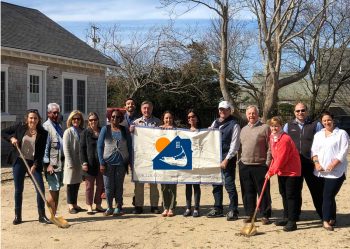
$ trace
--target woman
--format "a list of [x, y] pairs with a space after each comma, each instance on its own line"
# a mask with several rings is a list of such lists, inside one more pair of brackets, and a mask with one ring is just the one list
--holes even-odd
[[[199, 217], [199, 211], [200, 199], [201, 193], [200, 184], [186, 184], [186, 208], [187, 208], [183, 215], [183, 216], [187, 217], [191, 215], [191, 208], [192, 192], [192, 188], [193, 186], [194, 194], [194, 199], [195, 203], [194, 210], [192, 216], [195, 217]], [[199, 131], [201, 127], [201, 122], [198, 115], [196, 113], [193, 109], [189, 109], [187, 113], [188, 124], [190, 131], [195, 132]]]
[[312, 154], [312, 159], [315, 165], [314, 174], [315, 176], [324, 178], [323, 197], [322, 209], [323, 215], [323, 227], [330, 232], [334, 230], [333, 226], [336, 224], [336, 203], [335, 198], [341, 187], [345, 179], [345, 175], [347, 170], [347, 155], [349, 147], [349, 137], [346, 131], [340, 129], [335, 126], [333, 116], [330, 112], [327, 111], [321, 114], [321, 120], [324, 127], [322, 130], [315, 134], [311, 150]]
[[[25, 159], [30, 167], [30, 171], [38, 183], [43, 193], [44, 191], [44, 185], [42, 176], [43, 164], [43, 160], [48, 133], [43, 128], [41, 124], [41, 117], [36, 109], [31, 109], [27, 111], [24, 119], [24, 123], [20, 123], [2, 130], [2, 137], [14, 146], [10, 152], [8, 163], [13, 165], [13, 173], [15, 189], [15, 217], [12, 224], [17, 225], [22, 223], [22, 204], [24, 185], [25, 174], [27, 173], [27, 169], [16, 147], [17, 145], [23, 154]], [[39, 217], [38, 221], [41, 223], [45, 223], [49, 224], [51, 223], [45, 215], [45, 206], [44, 201], [37, 191], [37, 204]]]
[[67, 128], [64, 133], [63, 138], [63, 148], [65, 157], [64, 168], [64, 172], [63, 183], [67, 185], [67, 198], [68, 210], [70, 214], [75, 214], [86, 210], [77, 205], [77, 201], [80, 184], [82, 180], [82, 170], [80, 162], [79, 152], [80, 148], [80, 135], [83, 130], [84, 119], [82, 114], [79, 110], [75, 110], [70, 113], [67, 122]]
[[[81, 135], [80, 144], [80, 160], [82, 165], [82, 169], [84, 173], [86, 188], [86, 194], [87, 214], [91, 215], [94, 214], [92, 206], [93, 202], [95, 203], [97, 212], [102, 212], [106, 211], [101, 207], [102, 200], [101, 196], [104, 188], [103, 182], [103, 178], [102, 174], [99, 169], [99, 164], [97, 150], [97, 142], [101, 129], [99, 125], [99, 118], [96, 112], [90, 112], [88, 115], [88, 128], [83, 131]], [[94, 194], [94, 186], [96, 182], [96, 191]]]
[[[101, 130], [98, 140], [97, 147], [100, 166], [100, 170], [103, 175], [106, 197], [108, 208], [103, 215], [107, 216], [112, 215], [119, 216], [124, 214], [123, 207], [123, 186], [125, 175], [128, 170], [129, 160], [129, 156], [131, 152], [131, 138], [128, 129], [120, 124], [123, 120], [124, 116], [122, 112], [118, 110], [114, 110], [107, 113], [107, 117], [110, 124], [103, 127]], [[115, 198], [116, 204], [116, 208], [113, 210], [113, 198]]]
[[283, 230], [287, 232], [296, 230], [297, 228], [296, 221], [298, 217], [298, 202], [300, 198], [300, 190], [299, 192], [301, 182], [300, 178], [301, 174], [301, 164], [299, 154], [293, 141], [282, 129], [282, 120], [278, 117], [273, 117], [269, 122], [271, 131], [270, 140], [270, 144], [272, 159], [269, 170], [266, 175], [267, 179], [276, 174], [278, 175], [279, 191], [282, 197], [284, 212], [284, 219], [275, 223], [277, 225], [284, 226]]
[[[175, 184], [161, 184], [161, 188], [163, 199], [163, 206], [164, 210], [162, 214], [163, 217], [170, 217], [174, 216], [174, 209], [176, 205], [176, 199], [177, 185]], [[173, 114], [169, 111], [165, 111], [162, 116], [161, 120], [162, 124], [159, 128], [168, 129], [173, 129], [174, 127], [174, 118]]]

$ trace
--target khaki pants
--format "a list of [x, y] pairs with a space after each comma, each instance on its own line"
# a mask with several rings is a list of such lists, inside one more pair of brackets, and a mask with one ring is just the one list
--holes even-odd
[[[135, 183], [135, 192], [134, 190], [135, 198], [135, 206], [138, 207], [143, 207], [144, 205], [144, 183]], [[158, 207], [159, 197], [159, 190], [158, 192], [157, 184], [149, 184], [150, 190], [150, 203], [151, 207]]]

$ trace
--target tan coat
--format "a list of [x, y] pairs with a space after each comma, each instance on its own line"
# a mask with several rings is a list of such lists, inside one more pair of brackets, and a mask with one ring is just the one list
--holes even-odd
[[63, 138], [63, 148], [65, 157], [64, 168], [64, 172], [63, 183], [66, 184], [74, 184], [81, 183], [82, 181], [82, 167], [80, 162], [79, 151], [80, 149], [79, 138], [75, 131], [73, 127], [69, 127], [64, 133]]

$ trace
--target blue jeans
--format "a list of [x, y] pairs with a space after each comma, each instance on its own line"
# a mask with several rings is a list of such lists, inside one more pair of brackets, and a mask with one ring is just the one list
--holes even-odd
[[[226, 169], [222, 169], [222, 172], [224, 176], [224, 185], [227, 192], [229, 196], [230, 203], [229, 204], [229, 209], [238, 214], [238, 196], [235, 183], [236, 160], [236, 157], [230, 159], [227, 165]], [[218, 210], [223, 210], [223, 186], [221, 185], [213, 185], [213, 191], [212, 191], [214, 198], [214, 208]]]
[[[26, 176], [27, 171], [26, 167], [23, 162], [22, 159], [18, 158], [13, 166], [13, 173], [15, 189], [15, 195], [14, 193], [15, 201], [15, 209], [21, 209], [22, 207], [23, 194], [24, 186], [25, 174]], [[40, 188], [44, 194], [44, 184], [42, 174], [42, 172], [36, 170], [33, 175], [38, 183]], [[38, 210], [44, 210], [45, 206], [45, 205], [44, 201], [40, 195], [37, 190], [37, 204]], [[30, 167], [33, 165], [33, 161], [27, 160], [28, 164]]]
[[336, 220], [336, 204], [335, 197], [339, 191], [345, 179], [345, 175], [342, 176], [338, 178], [324, 178], [323, 200], [322, 210], [323, 214], [323, 221], [327, 221], [328, 222], [331, 220]]
[[109, 165], [109, 163], [106, 167], [106, 170], [103, 176], [107, 204], [109, 208], [113, 208], [113, 198], [115, 198], [117, 208], [122, 208], [123, 204], [123, 185], [126, 172], [126, 170], [124, 166], [118, 165]]

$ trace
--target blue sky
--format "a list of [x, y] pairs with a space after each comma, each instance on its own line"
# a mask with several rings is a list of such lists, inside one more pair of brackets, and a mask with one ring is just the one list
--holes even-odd
[[[7, 2], [23, 6], [37, 9], [52, 19], [57, 22], [68, 22], [81, 21], [98, 22], [105, 21], [128, 20], [162, 19], [169, 19], [169, 14], [166, 9], [160, 8], [160, 4], [158, 0], [54, 0], [4, 0]], [[204, 7], [197, 7], [189, 13], [184, 14], [179, 18], [184, 19], [207, 19], [215, 16], [213, 12]]]

